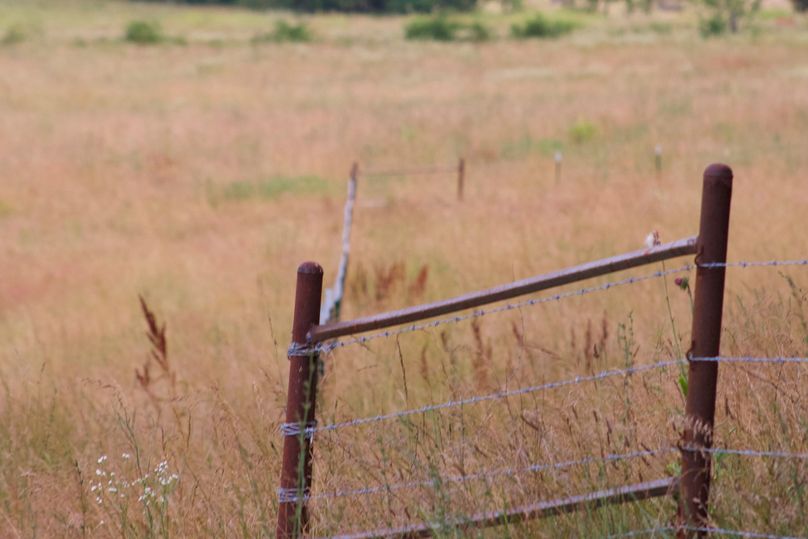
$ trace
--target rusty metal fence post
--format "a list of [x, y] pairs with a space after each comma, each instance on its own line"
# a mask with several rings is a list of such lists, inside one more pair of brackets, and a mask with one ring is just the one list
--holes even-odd
[[[724, 164], [712, 164], [704, 171], [702, 202], [696, 260], [698, 266], [696, 276], [691, 348], [688, 357], [714, 357], [719, 355], [725, 278], [725, 267], [701, 267], [705, 263], [726, 263], [730, 208], [733, 178], [732, 170]], [[682, 442], [682, 472], [679, 495], [678, 523], [690, 529], [681, 528], [677, 534], [679, 538], [705, 537], [707, 533], [694, 531], [693, 528], [705, 528], [708, 524], [708, 505], [711, 471], [711, 455], [697, 449], [712, 447], [718, 368], [717, 362], [690, 362], [689, 367], [684, 429]]]
[[315, 410], [317, 383], [317, 356], [308, 345], [308, 333], [312, 326], [319, 323], [323, 271], [319, 263], [305, 262], [298, 267], [291, 346], [288, 357], [290, 367], [287, 399], [286, 422], [281, 428], [284, 435], [282, 469], [278, 493], [279, 503], [276, 538], [295, 538], [305, 534], [308, 522], [307, 500], [312, 478], [312, 429], [315, 425]]
[[457, 196], [458, 201], [462, 201], [463, 199], [464, 186], [465, 174], [465, 162], [464, 158], [460, 158], [458, 164], [457, 175], [458, 173]]

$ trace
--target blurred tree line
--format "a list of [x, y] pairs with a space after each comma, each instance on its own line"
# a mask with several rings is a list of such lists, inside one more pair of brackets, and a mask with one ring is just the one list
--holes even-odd
[[302, 12], [334, 11], [339, 12], [370, 13], [408, 13], [415, 12], [422, 13], [443, 10], [468, 11], [474, 9], [477, 4], [477, 0], [146, 0], [158, 3], [173, 3], [203, 5], [222, 5], [239, 6], [260, 9], [285, 9]]

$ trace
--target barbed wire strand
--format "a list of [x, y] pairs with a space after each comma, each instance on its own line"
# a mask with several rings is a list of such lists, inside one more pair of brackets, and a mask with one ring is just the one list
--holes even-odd
[[682, 528], [688, 531], [701, 532], [747, 538], [752, 539], [806, 539], [795, 536], [787, 536], [739, 530], [735, 530], [713, 527], [701, 527], [685, 526]]
[[696, 362], [734, 363], [770, 364], [801, 364], [808, 363], [808, 357], [766, 357], [744, 356], [716, 356], [714, 357], [691, 357], [689, 361]]
[[639, 530], [634, 530], [624, 533], [605, 536], [604, 539], [617, 539], [637, 537], [659, 533], [670, 533], [676, 531], [676, 528], [671, 526], [664, 527], [658, 527]]
[[322, 343], [314, 347], [314, 351], [326, 353], [354, 344], [363, 344], [379, 338], [387, 338], [421, 330], [431, 329], [446, 324], [459, 322], [491, 314], [504, 312], [526, 307], [584, 295], [595, 292], [663, 277], [668, 275], [690, 271], [697, 266], [688, 264], [678, 268], [658, 271], [646, 275], [613, 281], [596, 286], [585, 287], [575, 290], [563, 292], [549, 296], [539, 297], [502, 305], [489, 309], [477, 309], [468, 314], [434, 320], [430, 322], [412, 324], [393, 330], [389, 330], [359, 337], [326, 343]]
[[691, 452], [696, 452], [712, 454], [720, 454], [744, 456], [768, 458], [778, 458], [789, 459], [808, 460], [808, 453], [799, 453], [783, 451], [771, 451], [748, 449], [718, 448], [709, 448], [689, 446], [683, 446], [680, 450]]
[[671, 452], [678, 451], [673, 447], [664, 447], [653, 450], [644, 450], [621, 454], [607, 454], [603, 456], [592, 456], [576, 460], [571, 460], [553, 463], [537, 463], [526, 467], [516, 468], [511, 467], [486, 470], [472, 474], [437, 477], [427, 480], [404, 482], [352, 489], [339, 489], [329, 492], [311, 495], [308, 499], [319, 499], [366, 495], [423, 487], [435, 486], [447, 483], [456, 484], [505, 476], [509, 477], [529, 473], [536, 473], [549, 470], [559, 470], [572, 467], [596, 463], [610, 463], [647, 457], [651, 457]]
[[389, 330], [359, 337], [319, 344], [314, 347], [315, 352], [327, 353], [337, 349], [356, 344], [364, 344], [372, 340], [396, 336], [412, 332], [435, 328], [441, 325], [459, 322], [492, 314], [510, 311], [524, 307], [557, 301], [608, 289], [637, 283], [678, 273], [687, 272], [697, 267], [708, 268], [740, 268], [794, 266], [808, 266], [808, 259], [788, 260], [742, 261], [722, 263], [687, 264], [678, 268], [653, 272], [646, 275], [613, 281], [596, 286], [584, 287], [576, 290], [559, 293], [555, 295], [529, 299], [513, 303], [509, 303], [490, 309], [478, 309], [467, 314], [444, 318], [425, 323], [412, 324], [393, 330]]
[[656, 363], [621, 369], [606, 370], [593, 375], [581, 376], [564, 380], [509, 390], [503, 390], [493, 393], [428, 405], [417, 408], [351, 420], [320, 426], [313, 429], [313, 433], [331, 431], [383, 421], [455, 407], [469, 405], [487, 401], [501, 399], [583, 383], [597, 381], [616, 376], [624, 376], [647, 371], [686, 364], [687, 360], [683, 359], [662, 361]]
[[721, 267], [728, 268], [770, 267], [789, 266], [808, 266], [808, 259], [795, 259], [791, 260], [778, 260], [756, 261], [740, 261], [721, 263], [705, 263], [699, 264], [699, 267], [706, 268], [717, 268]]

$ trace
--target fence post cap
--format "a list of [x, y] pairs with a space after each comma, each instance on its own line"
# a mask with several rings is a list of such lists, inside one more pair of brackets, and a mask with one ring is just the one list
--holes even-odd
[[300, 274], [323, 274], [323, 269], [318, 263], [311, 261], [307, 261], [300, 264], [297, 271]]
[[728, 183], [730, 186], [733, 179], [733, 171], [728, 165], [720, 163], [713, 163], [706, 168], [703, 175], [705, 180], [713, 179], [723, 183]]

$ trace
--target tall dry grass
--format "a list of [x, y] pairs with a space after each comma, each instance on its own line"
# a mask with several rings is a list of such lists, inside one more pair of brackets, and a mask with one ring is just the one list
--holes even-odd
[[[76, 2], [28, 10], [12, 4], [0, 7], [10, 17], [41, 17], [40, 36], [1, 51], [0, 149], [0, 381], [0, 536], [272, 536], [275, 516], [289, 331], [295, 268], [302, 259], [319, 260], [331, 276], [338, 256], [344, 179], [353, 158], [369, 169], [467, 160], [465, 201], [456, 203], [453, 177], [361, 179], [344, 318], [439, 298], [639, 247], [653, 228], [667, 241], [696, 232], [701, 170], [710, 161], [727, 161], [736, 171], [729, 258], [797, 258], [808, 252], [804, 234], [808, 83], [802, 33], [766, 27], [756, 36], [701, 43], [683, 26], [668, 36], [627, 27], [622, 19], [599, 20], [569, 39], [548, 43], [497, 41], [483, 46], [404, 43], [398, 19], [311, 19], [317, 42], [308, 45], [252, 47], [248, 38], [267, 23], [259, 14], [112, 4], [82, 19]], [[689, 339], [690, 305], [687, 293], [652, 282], [344, 350], [327, 357], [319, 404], [323, 423], [608, 369], [678, 357]], [[394, 422], [323, 435], [316, 440], [315, 491], [417, 480], [669, 445], [676, 442], [683, 403], [676, 368]], [[676, 472], [675, 455], [633, 461], [369, 496], [320, 500], [313, 507], [315, 531], [326, 533], [426, 519], [434, 521]], [[726, 446], [806, 451], [804, 367], [731, 367], [721, 369], [717, 439]], [[806, 275], [800, 270], [730, 270], [723, 353], [806, 356]], [[717, 462], [714, 515], [722, 526], [804, 535], [805, 463], [724, 456]], [[492, 532], [517, 536], [598, 536], [667, 522], [675, 502], [659, 500]], [[127, 19], [152, 15], [173, 35], [185, 34], [189, 44], [141, 48], [111, 41]], [[147, 391], [134, 369], [162, 370], [146, 332], [170, 359], [171, 383]], [[561, 184], [554, 184], [553, 153], [561, 145], [565, 158]], [[654, 145], [664, 146], [664, 172], [655, 176]], [[137, 294], [142, 294], [155, 322], [144, 320]]]

